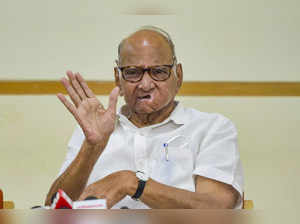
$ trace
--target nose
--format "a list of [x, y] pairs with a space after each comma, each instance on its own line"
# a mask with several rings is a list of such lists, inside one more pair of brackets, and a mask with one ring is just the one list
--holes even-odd
[[154, 81], [150, 76], [148, 72], [149, 71], [145, 71], [145, 72], [141, 81], [140, 82], [138, 87], [144, 91], [146, 92], [149, 91], [155, 87], [154, 82]]

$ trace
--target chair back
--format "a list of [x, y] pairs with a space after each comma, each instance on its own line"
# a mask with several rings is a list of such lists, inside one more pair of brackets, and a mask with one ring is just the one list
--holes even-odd
[[254, 204], [252, 200], [244, 200], [243, 209], [250, 210], [254, 208]]
[[244, 196], [244, 192], [242, 197], [243, 203], [242, 208], [248, 210], [250, 210], [254, 208], [254, 204], [252, 200], [245, 200]]

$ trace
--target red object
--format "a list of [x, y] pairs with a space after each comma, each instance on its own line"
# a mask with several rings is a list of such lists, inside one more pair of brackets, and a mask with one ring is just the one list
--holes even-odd
[[73, 202], [72, 201], [63, 190], [59, 189], [55, 198], [51, 207], [53, 208], [51, 209], [72, 209], [73, 206]]
[[1, 189], [0, 190], [0, 209], [3, 209], [3, 193]]

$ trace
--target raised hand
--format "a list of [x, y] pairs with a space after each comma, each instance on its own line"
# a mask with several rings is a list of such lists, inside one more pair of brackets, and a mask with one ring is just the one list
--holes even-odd
[[114, 129], [115, 122], [116, 116], [116, 106], [118, 98], [119, 92], [119, 88], [115, 87], [111, 92], [109, 98], [109, 105], [106, 110], [101, 103], [96, 97], [80, 74], [78, 73], [73, 74], [71, 70], [66, 72], [68, 78], [62, 78], [61, 82], [67, 91], [73, 104], [61, 93], [56, 95], [74, 117], [82, 129], [85, 135], [87, 143], [93, 146], [100, 144], [106, 144], [110, 136]]

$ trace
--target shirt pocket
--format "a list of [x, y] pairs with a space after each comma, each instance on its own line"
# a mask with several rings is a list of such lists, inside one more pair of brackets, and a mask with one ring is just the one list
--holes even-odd
[[188, 141], [183, 141], [179, 144], [171, 143], [165, 148], [163, 142], [156, 152], [155, 158], [152, 162], [152, 168], [151, 177], [159, 182], [164, 184], [173, 186], [180, 185], [182, 181], [192, 175], [193, 169], [193, 155], [189, 146]]
[[[168, 157], [168, 161], [172, 162], [173, 163], [180, 168], [186, 172], [190, 171], [188, 170], [193, 170], [194, 164], [194, 160], [192, 152], [188, 143], [185, 144], [180, 146], [169, 146], [167, 150], [169, 152], [165, 152], [163, 157], [162, 160], [166, 160], [166, 157]], [[168, 156], [165, 155], [168, 154]]]

